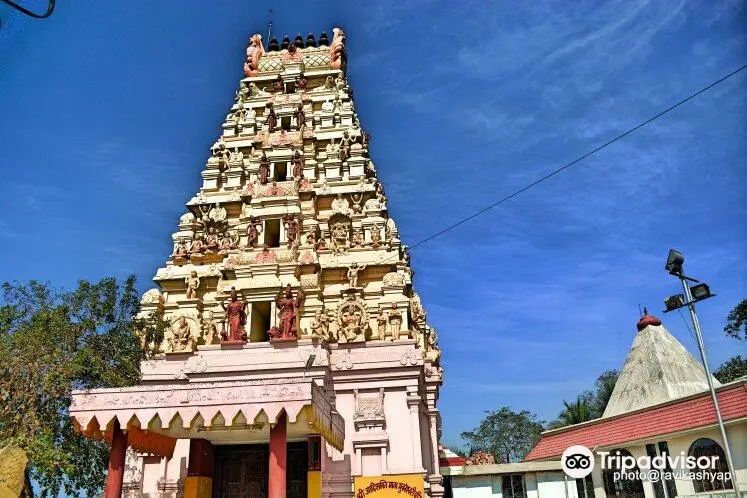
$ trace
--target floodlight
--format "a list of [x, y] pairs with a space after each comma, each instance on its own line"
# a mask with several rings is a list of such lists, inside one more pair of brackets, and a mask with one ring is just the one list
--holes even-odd
[[699, 284], [691, 287], [690, 289], [693, 301], [698, 301], [709, 298], [715, 296], [711, 292], [709, 286], [703, 282]]
[[685, 306], [685, 298], [684, 294], [677, 294], [667, 298], [664, 302], [665, 304], [665, 312], [672, 311]]
[[684, 261], [684, 255], [681, 253], [673, 249], [670, 249], [665, 267], [666, 270], [671, 274], [678, 275], [682, 275], [682, 269]]

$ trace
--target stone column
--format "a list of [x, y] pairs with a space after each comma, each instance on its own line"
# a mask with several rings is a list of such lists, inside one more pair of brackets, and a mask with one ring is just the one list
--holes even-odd
[[419, 395], [413, 390], [408, 387], [407, 398], [407, 402], [410, 410], [411, 418], [411, 435], [413, 447], [413, 469], [423, 469], [422, 454], [422, 449], [420, 429], [420, 423], [419, 410], [421, 399]]
[[210, 498], [212, 494], [212, 483], [214, 459], [214, 452], [213, 447], [210, 441], [203, 439], [190, 439], [188, 469], [184, 487], [184, 498]]
[[278, 418], [277, 423], [272, 426], [270, 431], [269, 454], [268, 498], [286, 498], [286, 468], [287, 446], [287, 416], [284, 410]]
[[122, 490], [127, 444], [127, 437], [121, 429], [118, 419], [115, 418], [113, 424], [111, 448], [106, 482], [104, 494], [104, 498], [121, 498]]

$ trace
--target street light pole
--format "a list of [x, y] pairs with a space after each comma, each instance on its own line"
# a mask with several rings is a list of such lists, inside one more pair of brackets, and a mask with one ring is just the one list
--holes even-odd
[[692, 294], [686, 278], [681, 273], [677, 275], [681, 282], [695, 333], [701, 358], [705, 371], [708, 384], [724, 445], [725, 454], [731, 478], [732, 485], [737, 498], [741, 498], [731, 452], [730, 446], [718, 401], [707, 360], [707, 357], [701, 330], [694, 303]]

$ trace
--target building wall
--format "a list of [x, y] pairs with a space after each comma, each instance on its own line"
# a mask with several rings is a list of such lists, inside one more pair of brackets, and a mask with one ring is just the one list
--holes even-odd
[[[741, 421], [727, 425], [727, 435], [730, 441], [736, 474], [736, 479], [741, 492], [747, 491], [747, 421]], [[691, 445], [699, 438], [711, 438], [724, 448], [723, 438], [718, 427], [712, 427], [706, 429], [691, 431], [675, 436], [666, 436], [647, 441], [655, 443], [666, 440], [671, 456], [678, 456], [681, 452], [687, 455]], [[600, 462], [598, 458], [592, 474], [595, 491], [595, 498], [606, 498], [606, 494], [604, 489]], [[692, 480], [675, 480], [678, 498], [696, 495]], [[619, 446], [629, 451], [636, 458], [647, 455], [644, 443], [627, 446]], [[646, 498], [655, 498], [654, 487], [652, 482], [645, 480], [642, 482]], [[707, 493], [698, 494], [704, 497]]]
[[[563, 472], [528, 472], [523, 474], [527, 498], [578, 498], [575, 489], [575, 483], [570, 478], [568, 482], [568, 492], [567, 496], [564, 487]], [[502, 475], [455, 475], [451, 476], [453, 498], [502, 498]]]

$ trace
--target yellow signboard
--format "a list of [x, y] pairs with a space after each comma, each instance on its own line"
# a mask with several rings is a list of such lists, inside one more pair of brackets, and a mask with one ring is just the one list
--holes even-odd
[[392, 475], [368, 477], [357, 477], [354, 479], [355, 493], [355, 498], [406, 498], [407, 495], [412, 498], [424, 498], [424, 482], [422, 474], [402, 474], [400, 475]]

